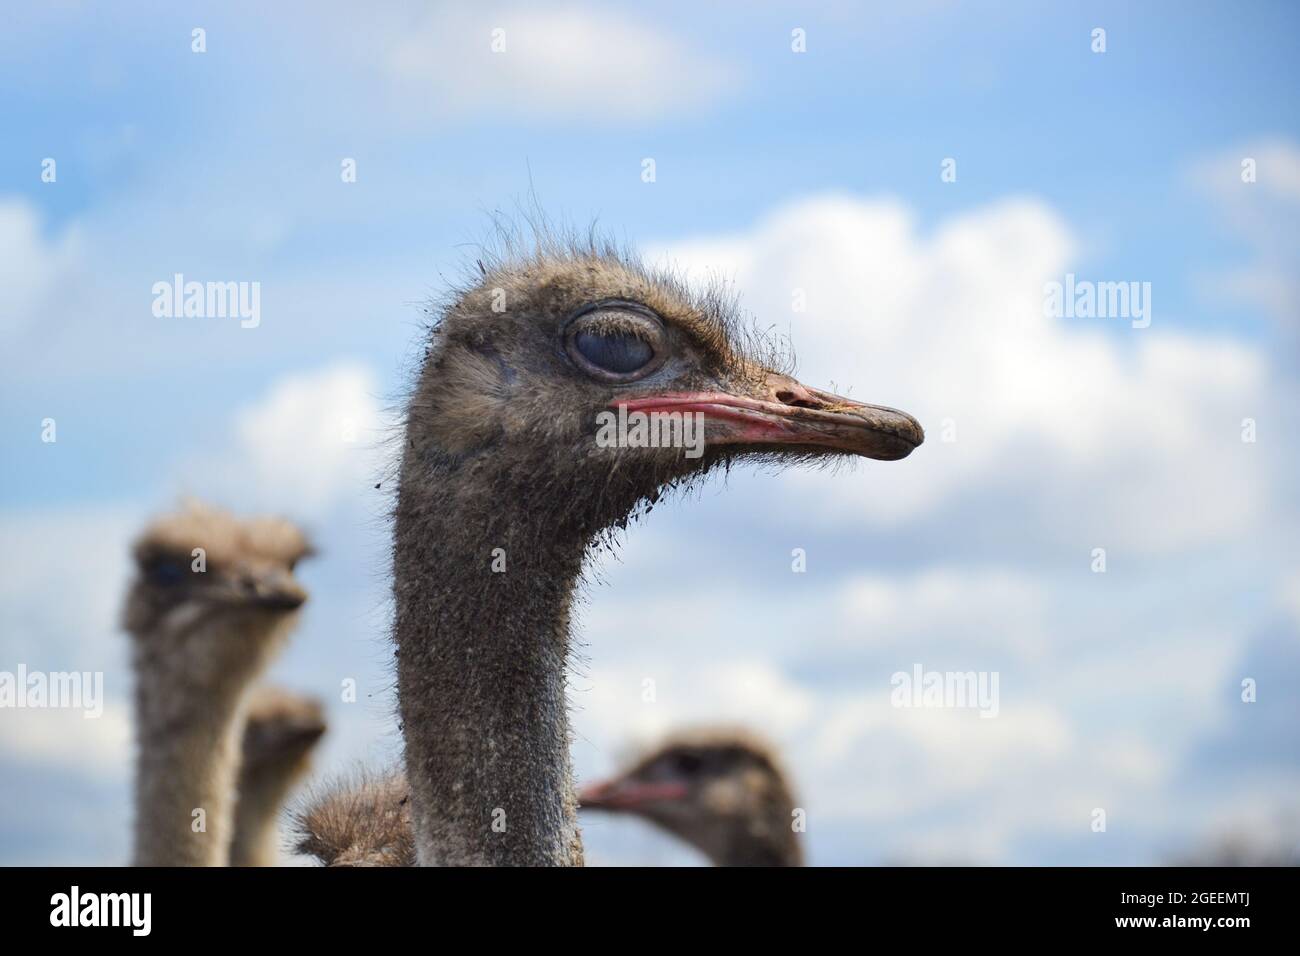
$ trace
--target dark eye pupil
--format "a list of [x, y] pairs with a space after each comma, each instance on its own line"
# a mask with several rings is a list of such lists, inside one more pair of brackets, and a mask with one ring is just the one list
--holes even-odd
[[608, 372], [623, 374], [634, 372], [646, 365], [653, 358], [653, 349], [649, 343], [635, 335], [628, 333], [602, 333], [590, 331], [579, 331], [573, 340], [574, 346], [592, 364]]
[[677, 769], [682, 773], [688, 775], [692, 775], [696, 773], [701, 769], [702, 763], [701, 759], [695, 754], [683, 753], [676, 756]]
[[183, 580], [185, 573], [184, 569], [176, 562], [161, 562], [149, 567], [148, 576], [155, 584], [167, 586], [178, 584]]

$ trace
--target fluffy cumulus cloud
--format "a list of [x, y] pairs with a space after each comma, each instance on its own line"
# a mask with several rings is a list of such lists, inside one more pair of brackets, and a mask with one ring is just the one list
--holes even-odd
[[315, 518], [366, 500], [364, 490], [382, 479], [388, 432], [378, 400], [379, 391], [373, 372], [363, 364], [346, 362], [314, 370], [287, 374], [271, 384], [263, 394], [235, 412], [226, 448], [217, 456], [205, 455], [183, 467], [183, 482], [192, 491], [238, 502], [243, 506], [279, 509], [300, 517]]
[[1240, 441], [1240, 420], [1267, 407], [1267, 368], [1259, 353], [1232, 340], [1195, 337], [1178, 332], [1176, 317], [1161, 314], [1156, 296], [1152, 326], [1135, 330], [1126, 319], [1057, 319], [1044, 314], [1045, 288], [1069, 272], [1074, 244], [1066, 224], [1045, 204], [1031, 200], [1002, 201], [922, 230], [907, 208], [894, 201], [831, 196], [792, 203], [766, 216], [751, 232], [669, 245], [661, 255], [695, 275], [710, 269], [736, 282], [761, 323], [791, 332], [802, 377], [817, 385], [852, 383], [853, 398], [905, 408], [927, 428], [928, 443], [906, 466], [873, 472], [874, 494], [849, 499], [850, 486], [822, 473], [792, 476], [787, 483], [803, 497], [823, 503], [826, 515], [867, 525], [899, 522], [982, 495], [1012, 497], [1041, 527], [1066, 540], [1103, 532], [1108, 541], [1136, 549], [1163, 551], [1222, 538], [1259, 519], [1270, 490], [1249, 446]]
[[[1198, 627], [1196, 607], [1146, 626], [1137, 607], [1150, 600], [1149, 582], [1137, 581], [1132, 593], [1105, 593], [1106, 614], [1078, 614], [1080, 583], [1091, 575], [1058, 582], [1032, 570], [937, 564], [912, 573], [833, 573], [812, 592], [797, 593], [758, 561], [733, 556], [749, 587], [720, 586], [708, 572], [709, 560], [681, 561], [681, 554], [699, 555], [691, 520], [674, 513], [645, 543], [652, 556], [666, 537], [677, 547], [676, 573], [634, 556], [641, 541], [628, 544], [629, 566], [606, 570], [609, 593], [595, 592], [583, 620], [588, 662], [575, 678], [578, 774], [586, 780], [609, 773], [632, 751], [683, 725], [724, 723], [751, 727], [779, 744], [810, 815], [809, 847], [816, 862], [945, 861], [1043, 861], [1088, 834], [1093, 808], [1108, 808], [1124, 836], [1070, 849], [1071, 857], [1136, 863], [1210, 828], [1226, 802], [1208, 799], [1173, 808], [1180, 769], [1199, 743], [1230, 725], [1226, 692], [1235, 686], [1246, 636], [1211, 620]], [[910, 676], [918, 665], [927, 672], [984, 672], [989, 706], [948, 708], [897, 706], [898, 674]], [[622, 860], [642, 852], [649, 838], [634, 827], [602, 821], [589, 835], [594, 860]], [[736, 542], [740, 550], [762, 552], [772, 540]], [[1054, 841], [1055, 851], [1035, 849], [1035, 840]]]
[[[1230, 821], [1258, 831], [1288, 799], [1276, 776], [1239, 786], [1200, 757], [1206, 741], [1244, 731], [1236, 691], [1252, 645], [1250, 621], [1226, 602], [1249, 581], [1265, 581], [1266, 605], [1286, 608], [1295, 582], [1250, 554], [1261, 528], [1291, 514], [1271, 476], [1287, 447], [1263, 449], [1241, 442], [1240, 419], [1274, 401], [1276, 366], [1263, 351], [1235, 340], [1190, 334], [1156, 307], [1151, 328], [1117, 320], [1053, 318], [1044, 314], [1044, 286], [1072, 269], [1075, 241], [1061, 217], [1039, 201], [1009, 199], [921, 229], [906, 206], [892, 201], [827, 195], [778, 208], [747, 233], [675, 243], [657, 252], [698, 277], [708, 268], [737, 283], [761, 323], [791, 331], [803, 378], [817, 385], [853, 383], [853, 397], [905, 407], [926, 424], [930, 442], [905, 463], [865, 466], [852, 475], [790, 472], [759, 486], [737, 479], [739, 505], [710, 497], [672, 506], [628, 542], [627, 564], [601, 569], [611, 595], [596, 593], [584, 617], [591, 668], [577, 679], [580, 775], [608, 773], [628, 747], [684, 723], [745, 722], [779, 742], [810, 812], [809, 844], [815, 861], [1044, 861], [1141, 862], [1161, 859]], [[996, 719], [969, 709], [897, 707], [891, 699], [892, 675], [919, 665], [929, 671], [982, 671], [999, 678]], [[644, 840], [603, 822], [589, 833], [594, 859], [622, 859]], [[720, 549], [694, 509], [708, 508], [735, 530]], [[1105, 575], [1091, 572], [1089, 549], [1103, 542], [1122, 563]], [[786, 567], [793, 543], [809, 548], [807, 582]], [[1241, 567], [1202, 566], [1192, 554], [1242, 553]], [[908, 562], [894, 569], [878, 542], [910, 543]], [[1249, 813], [1233, 811], [1244, 788], [1256, 795]], [[1109, 813], [1107, 834], [1090, 829], [1097, 808]], [[1194, 800], [1184, 793], [1189, 776], [1198, 779]]]
[[494, 13], [449, 6], [434, 10], [416, 26], [397, 33], [387, 53], [387, 69], [414, 103], [436, 114], [483, 114], [576, 119], [626, 123], [694, 110], [729, 92], [737, 84], [737, 69], [692, 49], [684, 40], [652, 20], [609, 9], [581, 6], [542, 11], [520, 6]]

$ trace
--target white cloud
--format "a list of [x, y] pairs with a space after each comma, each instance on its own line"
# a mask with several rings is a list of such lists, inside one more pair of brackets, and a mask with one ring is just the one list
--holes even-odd
[[[1175, 753], [1139, 737], [1081, 724], [1054, 701], [1005, 695], [997, 718], [983, 719], [973, 710], [893, 707], [886, 684], [873, 691], [845, 690], [801, 680], [715, 640], [710, 662], [693, 666], [673, 660], [652, 668], [640, 662], [602, 665], [576, 687], [577, 771], [581, 779], [603, 776], [639, 748], [684, 725], [743, 724], [774, 740], [792, 773], [797, 794], [810, 813], [813, 862], [840, 857], [833, 833], [871, 832], [870, 847], [856, 844], [857, 862], [938, 859], [992, 862], [1008, 858], [1016, 841], [1033, 832], [1087, 832], [1093, 806], [1121, 808], [1127, 820], [1158, 830], [1164, 812], [1162, 791], [1175, 765]], [[601, 824], [586, 834], [596, 858], [616, 857], [628, 833]], [[643, 680], [653, 674], [657, 699], [645, 701]]]
[[[1300, 146], [1291, 141], [1274, 139], [1245, 143], [1192, 164], [1186, 176], [1192, 185], [1213, 200], [1231, 231], [1246, 243], [1254, 259], [1247, 265], [1222, 271], [1208, 277], [1203, 285], [1215, 300], [1242, 299], [1262, 309], [1294, 336], [1300, 336]], [[1243, 181], [1243, 162], [1254, 161], [1254, 182]]]
[[[781, 480], [804, 503], [821, 502], [825, 520], [897, 524], [951, 503], [1001, 495], [1016, 502], [1016, 517], [1070, 541], [1097, 540], [1156, 553], [1237, 533], [1263, 515], [1269, 497], [1265, 476], [1239, 435], [1240, 419], [1267, 407], [1267, 364], [1259, 352], [1234, 340], [1191, 336], [1174, 330], [1154, 289], [1152, 327], [1132, 330], [1126, 320], [1045, 318], [1043, 288], [1069, 270], [1075, 240], [1051, 208], [1032, 200], [1007, 200], [944, 222], [926, 236], [906, 208], [893, 201], [830, 196], [787, 204], [746, 233], [668, 245], [662, 254], [697, 275], [709, 266], [735, 279], [762, 323], [790, 329], [800, 361], [800, 375], [813, 384], [852, 383], [853, 398], [905, 408], [927, 427], [928, 443], [905, 463], [870, 466], [871, 492], [827, 473], [793, 472]], [[796, 289], [806, 295], [807, 311], [792, 311]], [[955, 442], [943, 441], [946, 423], [955, 428]]]
[[[926, 234], [898, 202], [829, 196], [788, 204], [745, 233], [677, 243], [663, 254], [698, 274], [703, 265], [735, 280], [762, 323], [790, 328], [806, 381], [854, 383], [853, 396], [916, 412], [930, 432], [929, 443], [904, 463], [862, 466], [858, 475], [789, 472], [741, 504], [733, 553], [756, 545], [780, 554], [750, 558], [719, 551], [676, 510], [737, 508], [736, 504], [670, 504], [665, 526], [636, 532], [626, 565], [605, 569], [616, 596], [596, 598], [586, 617], [592, 658], [600, 662], [588, 694], [578, 685], [579, 729], [600, 751], [699, 720], [742, 719], [777, 739], [809, 804], [813, 859], [846, 859], [837, 842], [851, 832], [858, 861], [1034, 859], [1036, 841], [1086, 845], [1093, 807], [1107, 807], [1115, 826], [1141, 834], [1140, 844], [1095, 843], [1098, 858], [1136, 862], [1200, 829], [1200, 810], [1170, 811], [1179, 778], [1203, 737], [1223, 725], [1223, 699], [1251, 629], [1211, 595], [1249, 575], [1235, 569], [1222, 579], [1184, 562], [1182, 585], [1140, 567], [1134, 552], [1181, 560], [1189, 548], [1214, 542], [1227, 555], [1283, 512], [1273, 481], [1290, 442], [1244, 445], [1240, 419], [1271, 407], [1274, 367], [1262, 350], [1236, 340], [1185, 334], [1160, 308], [1157, 288], [1152, 328], [1043, 317], [1043, 285], [1070, 270], [1075, 242], [1066, 223], [1039, 201], [1010, 200], [944, 221]], [[888, 674], [915, 661], [932, 670], [994, 668], [1001, 678], [999, 714], [890, 706]], [[955, 552], [894, 572], [869, 539], [873, 525], [900, 542], [913, 529], [936, 525], [963, 546], [990, 513], [1002, 547], [995, 563], [971, 565]], [[746, 583], [772, 571], [793, 544], [809, 547], [818, 577], [760, 592]], [[869, 534], [860, 552], [836, 550], [824, 533], [856, 524]], [[1094, 575], [1087, 563], [1093, 545], [1110, 548], [1111, 574]], [[1038, 565], [1042, 542], [1077, 556], [1077, 563]], [[606, 769], [610, 756], [579, 749], [579, 766]], [[645, 675], [658, 680], [657, 704], [638, 699]], [[943, 419], [956, 420], [957, 442], [942, 442]], [[807, 313], [791, 311], [795, 289], [807, 296]], [[768, 679], [752, 669], [755, 661], [778, 663]]]
[[846, 581], [839, 598], [839, 612], [843, 620], [842, 641], [857, 641], [866, 633], [885, 648], [906, 648], [925, 635], [965, 634], [962, 647], [965, 652], [1010, 649], [1016, 654], [1036, 658], [1047, 650], [1042, 634], [1047, 630], [1046, 597], [1041, 584], [1022, 572], [1003, 569], [934, 566], [911, 575], [858, 575]]
[[[539, 119], [555, 117], [630, 123], [694, 110], [727, 93], [736, 83], [736, 69], [713, 59], [708, 52], [691, 49], [677, 37], [655, 25], [609, 9], [573, 6], [542, 10], [519, 6], [494, 15], [447, 5], [436, 10], [414, 29], [405, 29], [387, 52], [388, 71], [420, 106], [438, 114], [521, 115]], [[493, 52], [494, 32], [498, 43], [504, 43], [504, 52]]]
[[0, 759], [15, 759], [30, 764], [112, 779], [125, 779], [131, 763], [131, 723], [128, 703], [121, 701], [105, 704], [100, 717], [87, 719], [80, 710], [60, 709], [18, 709], [5, 713], [0, 725]]
[[1300, 631], [1300, 567], [1295, 567], [1283, 572], [1278, 582], [1276, 595], [1278, 603], [1290, 616]]
[[[112, 670], [125, 656], [125, 642], [117, 632], [123, 591], [130, 567], [129, 544], [140, 526], [141, 515], [133, 507], [118, 507], [10, 510], [0, 515], [0, 613], [4, 636], [2, 670], [20, 662], [40, 670]], [[110, 697], [125, 690], [110, 683], [107, 690]]]
[[[723, 655], [714, 663], [681, 664], [675, 661], [643, 662], [624, 660], [609, 666], [602, 665], [577, 682], [575, 700], [582, 710], [578, 721], [584, 737], [609, 753], [617, 753], [629, 745], [650, 743], [678, 726], [701, 723], [746, 724], [776, 737], [789, 737], [805, 726], [816, 711], [816, 694], [796, 683], [768, 661], [741, 655]], [[653, 682], [651, 698], [647, 699], [647, 681]]]
[[[1188, 175], [1193, 183], [1223, 198], [1233, 200], [1249, 198], [1251, 193], [1258, 192], [1268, 201], [1280, 201], [1293, 204], [1300, 203], [1300, 146], [1289, 140], [1269, 139], [1239, 144], [1232, 148], [1202, 159], [1192, 164]], [[1253, 170], [1247, 175], [1247, 161], [1253, 162]]]
[[40, 213], [24, 199], [0, 199], [0, 331], [0, 336], [7, 337], [38, 321], [40, 311], [79, 260], [81, 243], [76, 228], [68, 228], [58, 237], [45, 237]]
[[359, 504], [367, 499], [365, 492], [382, 477], [387, 432], [377, 399], [378, 387], [372, 371], [362, 364], [347, 362], [308, 372], [287, 374], [272, 384], [261, 398], [235, 412], [229, 447], [219, 456], [206, 455], [184, 469], [190, 490], [239, 501], [241, 509], [255, 507], [281, 510], [299, 517], [317, 517], [344, 503]]
[[119, 627], [122, 597], [129, 569], [129, 545], [140, 524], [140, 515], [130, 507], [6, 511], [0, 518], [0, 619], [4, 643], [0, 645], [0, 670], [12, 672], [21, 664], [30, 672], [102, 672], [103, 714], [88, 720], [79, 709], [16, 709], [0, 712], [0, 757], [95, 775], [118, 775], [129, 762], [129, 723], [127, 716], [130, 688], [127, 642]]

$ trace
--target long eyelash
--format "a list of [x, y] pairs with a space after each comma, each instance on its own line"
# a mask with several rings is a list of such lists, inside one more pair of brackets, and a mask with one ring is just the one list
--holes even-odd
[[623, 334], [643, 337], [645, 330], [637, 320], [629, 318], [615, 310], [594, 314], [584, 322], [583, 328], [602, 335], [614, 335]]

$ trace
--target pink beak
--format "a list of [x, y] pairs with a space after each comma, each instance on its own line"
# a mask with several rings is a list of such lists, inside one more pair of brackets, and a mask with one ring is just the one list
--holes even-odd
[[918, 422], [905, 412], [882, 406], [865, 404], [805, 386], [789, 376], [770, 373], [752, 396], [720, 392], [681, 392], [619, 398], [610, 404], [615, 408], [625, 407], [628, 412], [697, 412], [705, 415], [706, 445], [740, 444], [778, 448], [801, 446], [820, 447], [879, 460], [896, 460], [907, 456], [924, 441], [924, 433]]
[[578, 793], [579, 807], [586, 809], [600, 809], [614, 812], [621, 811], [631, 811], [648, 802], [684, 799], [688, 791], [686, 785], [676, 782], [650, 783], [639, 783], [615, 778], [611, 780], [588, 785]]

